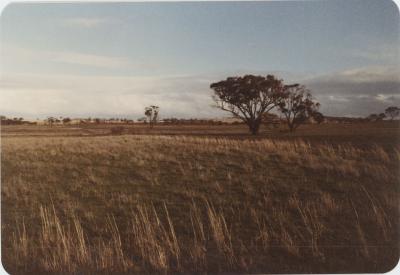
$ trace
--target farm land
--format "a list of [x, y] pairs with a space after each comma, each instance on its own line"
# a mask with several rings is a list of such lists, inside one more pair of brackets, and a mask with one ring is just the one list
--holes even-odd
[[148, 273], [286, 273], [383, 272], [391, 270], [399, 260], [399, 191], [400, 131], [398, 120], [343, 124], [306, 124], [293, 133], [277, 128], [263, 126], [257, 136], [250, 136], [245, 125], [157, 125], [151, 129], [145, 125], [122, 125], [117, 132], [114, 125], [59, 126], [17, 125], [1, 126], [2, 258], [5, 269], [12, 274], [33, 273]]

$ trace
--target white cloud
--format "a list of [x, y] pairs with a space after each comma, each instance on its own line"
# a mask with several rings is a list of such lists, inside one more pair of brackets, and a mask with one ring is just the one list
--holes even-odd
[[307, 82], [311, 83], [326, 82], [331, 82], [364, 83], [389, 82], [396, 82], [400, 81], [400, 68], [397, 64], [396, 66], [371, 66], [351, 69], [313, 77], [308, 79]]
[[51, 61], [66, 63], [71, 64], [75, 64], [89, 66], [114, 69], [127, 67], [129, 64], [129, 62], [122, 58], [120, 58], [105, 56], [89, 54], [85, 54], [73, 52], [47, 52], [46, 54]]
[[18, 75], [13, 74], [3, 76], [0, 85], [1, 92], [0, 103], [1, 113], [7, 115], [20, 115], [31, 118], [59, 115], [75, 117], [100, 116], [107, 117], [115, 116], [126, 117], [138, 117], [143, 116], [144, 107], [153, 104], [161, 106], [161, 117], [217, 117], [225, 114], [212, 107], [211, 92], [208, 81], [201, 77], [193, 76], [127, 77], [107, 76], [109, 77], [91, 76], [52, 75], [47, 76], [22, 74]]
[[400, 77], [400, 68], [397, 66], [370, 66], [368, 67], [358, 68], [344, 71], [336, 75], [342, 78], [345, 78], [350, 81], [357, 82], [366, 82], [389, 81], [399, 81]]
[[109, 19], [103, 18], [98, 18], [78, 17], [73, 17], [75, 18], [71, 18], [65, 19], [63, 20], [64, 24], [68, 26], [78, 27], [85, 28], [92, 28], [97, 27], [110, 21]]
[[[147, 76], [84, 76], [53, 74], [21, 74], [9, 73], [3, 75], [0, 84], [1, 93], [0, 100], [0, 110], [2, 114], [20, 116], [32, 118], [54, 115], [77, 117], [97, 116], [108, 117], [116, 116], [136, 118], [142, 116], [144, 107], [151, 104], [155, 104], [161, 106], [161, 117], [195, 117], [199, 118], [224, 116], [228, 114], [211, 107], [213, 103], [211, 98], [212, 92], [209, 87], [210, 83], [220, 80], [231, 74], [193, 75]], [[370, 67], [348, 70], [299, 82], [310, 88], [313, 94], [322, 105], [321, 111], [328, 115], [339, 115], [349, 114], [356, 116], [382, 112], [389, 105], [400, 105], [400, 80], [392, 74], [395, 68]]]
[[341, 96], [330, 95], [329, 97], [328, 97], [330, 101], [343, 102], [348, 102], [349, 100], [348, 98]]
[[397, 98], [399, 98], [399, 94], [377, 94], [375, 97], [376, 100], [383, 102], [390, 102]]
[[367, 47], [364, 49], [355, 51], [351, 53], [352, 56], [364, 59], [371, 61], [387, 61], [397, 63], [399, 60], [400, 47], [396, 44], [396, 45], [381, 44], [375, 47], [371, 46]]
[[[17, 66], [23, 69], [28, 64], [41, 64], [51, 62], [56, 62], [60, 63], [71, 64], [101, 68], [117, 69], [121, 68], [125, 68], [132, 65], [127, 59], [120, 57], [90, 54], [70, 51], [50, 51], [35, 49], [29, 49], [13, 45], [4, 44], [1, 49], [2, 59], [2, 64], [6, 69]], [[140, 67], [140, 64], [136, 65]]]

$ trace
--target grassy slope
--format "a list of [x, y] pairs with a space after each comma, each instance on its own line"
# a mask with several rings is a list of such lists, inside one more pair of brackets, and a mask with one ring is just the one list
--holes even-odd
[[9, 272], [99, 270], [124, 272], [174, 271], [298, 272], [370, 272], [386, 271], [394, 266], [398, 258], [398, 180], [399, 148], [388, 150], [380, 146], [372, 146], [366, 150], [348, 145], [315, 145], [300, 141], [238, 140], [186, 137], [146, 136], [126, 136], [100, 137], [2, 138], [2, 234], [3, 263]]

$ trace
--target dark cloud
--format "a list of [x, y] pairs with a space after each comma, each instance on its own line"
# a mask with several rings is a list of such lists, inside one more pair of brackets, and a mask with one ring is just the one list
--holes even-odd
[[335, 73], [309, 79], [303, 82], [312, 92], [315, 97], [320, 101], [322, 111], [330, 115], [345, 116], [365, 116], [371, 113], [378, 113], [383, 112], [386, 107], [393, 105], [400, 105], [400, 81], [397, 67], [371, 67]]

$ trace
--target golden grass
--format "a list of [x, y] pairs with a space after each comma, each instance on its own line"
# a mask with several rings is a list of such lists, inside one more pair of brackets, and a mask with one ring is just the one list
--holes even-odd
[[[46, 272], [86, 273], [103, 272], [107, 273], [274, 272], [386, 271], [395, 263], [398, 255], [398, 180], [399, 148], [389, 151], [377, 145], [366, 148], [359, 148], [349, 144], [314, 144], [303, 141], [241, 140], [179, 136], [126, 136], [102, 137], [2, 138], [2, 234], [3, 264], [11, 273]], [[375, 264], [368, 263], [374, 257]], [[346, 260], [340, 257], [345, 252]]]

